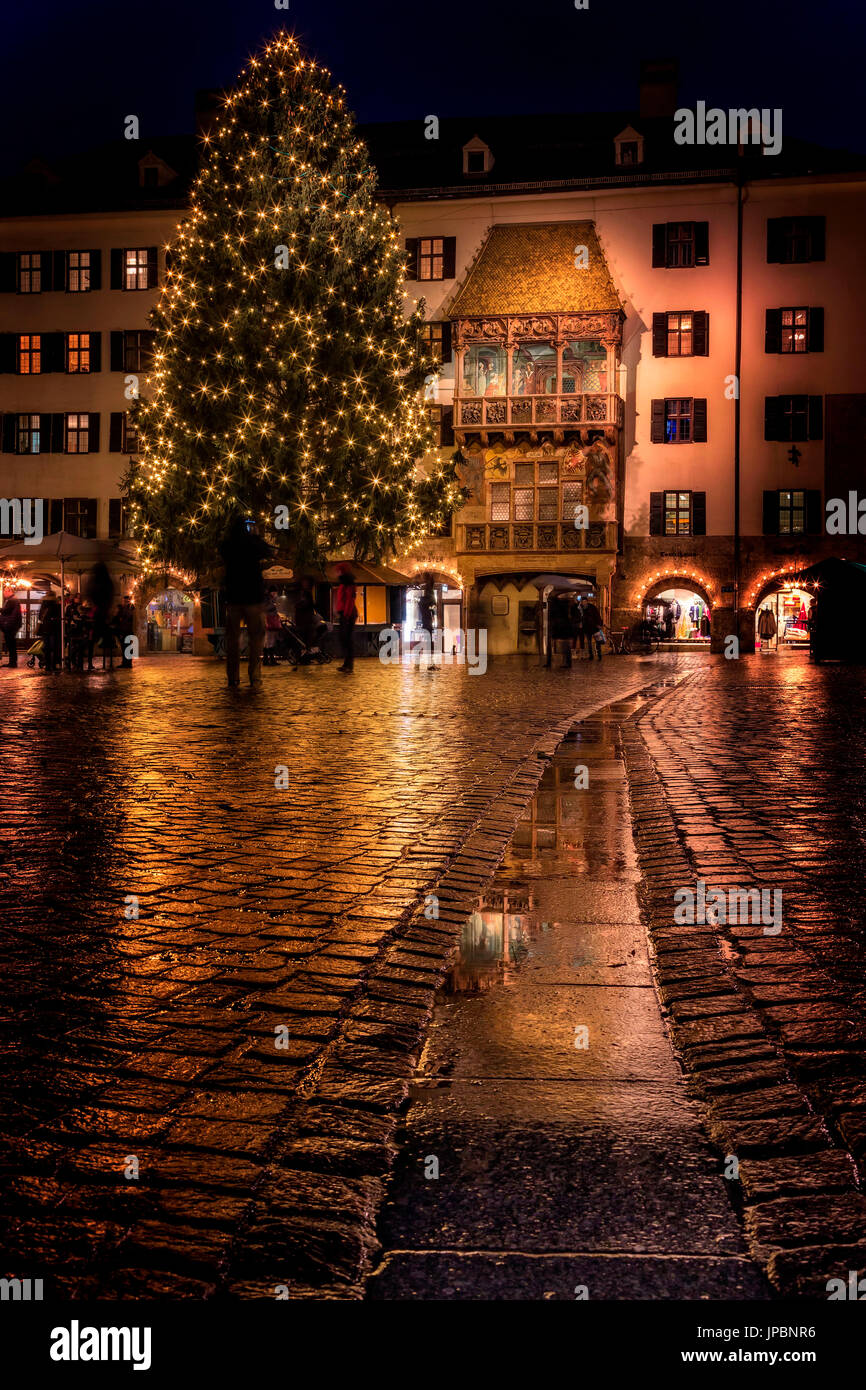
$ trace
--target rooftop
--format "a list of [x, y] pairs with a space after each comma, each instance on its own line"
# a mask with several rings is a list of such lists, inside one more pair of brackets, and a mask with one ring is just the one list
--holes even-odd
[[[592, 221], [493, 226], [463, 286], [449, 310], [449, 318], [520, 314], [619, 311], [621, 307]], [[588, 264], [576, 266], [576, 247], [587, 247]]]

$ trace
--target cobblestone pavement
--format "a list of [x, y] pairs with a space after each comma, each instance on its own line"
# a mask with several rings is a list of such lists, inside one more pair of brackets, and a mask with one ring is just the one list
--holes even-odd
[[[262, 694], [226, 691], [221, 667], [190, 658], [150, 658], [129, 672], [80, 677], [0, 670], [3, 773], [0, 783], [0, 964], [5, 1038], [2, 1065], [4, 1151], [0, 1173], [0, 1242], [7, 1274], [44, 1278], [47, 1297], [230, 1296], [356, 1294], [374, 1242], [375, 1216], [393, 1154], [393, 1129], [445, 960], [469, 908], [495, 866], [551, 752], [576, 717], [648, 685], [705, 668], [705, 656], [676, 655], [580, 665], [569, 674], [500, 661], [479, 677], [455, 668], [435, 675], [363, 661], [349, 680], [330, 668], [267, 672]], [[436, 889], [440, 916], [424, 916], [425, 897]], [[288, 770], [287, 790], [275, 786], [280, 765]]]
[[[866, 1200], [859, 1190], [866, 1166], [866, 936], [864, 928], [864, 840], [866, 829], [862, 770], [866, 756], [866, 676], [853, 668], [809, 665], [804, 655], [712, 663], [660, 698], [624, 732], [635, 833], [658, 981], [670, 1012], [675, 1042], [708, 1108], [708, 1130], [720, 1149], [739, 1161], [739, 1187], [751, 1249], [781, 1293], [827, 1297], [827, 1279], [866, 1269]], [[782, 893], [781, 932], [753, 921], [674, 925], [674, 892], [703, 880], [710, 889], [765, 889]]]

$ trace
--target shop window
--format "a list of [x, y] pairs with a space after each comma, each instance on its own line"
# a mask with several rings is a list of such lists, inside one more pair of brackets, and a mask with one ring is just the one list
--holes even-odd
[[386, 625], [388, 621], [387, 602], [387, 594], [385, 585], [371, 585], [365, 586], [365, 617], [364, 621], [368, 624]]
[[42, 368], [42, 356], [41, 335], [18, 335], [18, 372], [22, 375], [30, 375], [41, 374]]
[[20, 253], [18, 257], [18, 293], [40, 293], [42, 289], [42, 253]]
[[688, 268], [709, 264], [708, 222], [672, 222], [663, 224], [654, 224], [653, 232], [652, 263], [654, 267], [673, 268]]

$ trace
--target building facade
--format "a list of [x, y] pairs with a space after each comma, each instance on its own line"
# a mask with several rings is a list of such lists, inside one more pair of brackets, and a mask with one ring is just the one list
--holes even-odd
[[[774, 157], [757, 144], [689, 148], [674, 144], [671, 88], [666, 80], [645, 83], [639, 111], [606, 116], [451, 122], [392, 125], [366, 131], [385, 200], [406, 235], [406, 312], [423, 298], [427, 336], [442, 366], [425, 393], [444, 449], [457, 448], [466, 499], [446, 536], [435, 537], [411, 567], [437, 569], [452, 626], [484, 625], [491, 653], [534, 649], [536, 604], [546, 576], [562, 576], [595, 596], [611, 628], [626, 628], [648, 614], [662, 618], [669, 636], [704, 641], [709, 627], [753, 637], [755, 610], [769, 602], [794, 637], [802, 635], [804, 595], [790, 577], [827, 554], [864, 559], [862, 537], [826, 533], [826, 503], [858, 489], [866, 430], [866, 374], [859, 334], [865, 275], [858, 249], [866, 199], [864, 161], [793, 145]], [[125, 206], [69, 206], [51, 189], [0, 222], [0, 396], [3, 496], [47, 498], [51, 529], [120, 540], [126, 528], [121, 479], [136, 443], [126, 413], [150, 351], [147, 321], [165, 270], [165, 250], [183, 213], [192, 141], [183, 156], [156, 148], [127, 161]]]

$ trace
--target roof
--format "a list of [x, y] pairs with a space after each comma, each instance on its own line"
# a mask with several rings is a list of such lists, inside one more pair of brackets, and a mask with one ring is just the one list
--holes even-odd
[[[517, 314], [619, 311], [621, 306], [596, 235], [594, 223], [587, 221], [493, 226], [464, 285], [447, 312], [451, 318]], [[588, 265], [578, 268], [575, 253], [578, 246], [588, 248]]]

